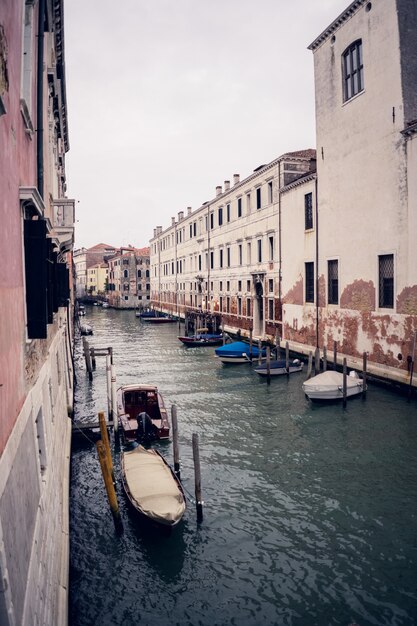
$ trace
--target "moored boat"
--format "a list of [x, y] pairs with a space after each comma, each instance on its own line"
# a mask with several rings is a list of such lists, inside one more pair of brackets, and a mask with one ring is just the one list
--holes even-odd
[[205, 346], [215, 346], [223, 344], [223, 337], [222, 333], [208, 333], [206, 329], [202, 329], [193, 335], [187, 336], [178, 336], [178, 339], [185, 345], [190, 347]]
[[[302, 371], [303, 367], [303, 362], [298, 359], [295, 359], [289, 362], [289, 367], [287, 372], [285, 359], [279, 360], [270, 360], [270, 376], [277, 376], [282, 375], [289, 374]], [[266, 363], [263, 363], [255, 368], [254, 367], [254, 371], [261, 376], [267, 376], [267, 367]]]
[[[312, 400], [332, 400], [343, 399], [343, 373], [330, 370], [317, 375], [303, 383], [302, 388], [307, 397]], [[346, 378], [346, 396], [349, 397], [357, 395], [363, 392], [363, 380], [359, 378], [358, 373], [352, 370]]]
[[121, 464], [123, 487], [128, 498], [135, 511], [143, 518], [161, 527], [170, 528], [176, 526], [183, 516], [186, 508], [186, 499], [180, 481], [162, 456], [154, 449], [146, 449], [142, 446], [138, 446], [131, 451], [122, 453]]
[[170, 431], [168, 417], [162, 396], [155, 385], [134, 384], [121, 386], [117, 391], [117, 412], [120, 429], [125, 441], [129, 442], [134, 441], [141, 440], [149, 442], [155, 440], [165, 440], [169, 438]]
[[[253, 359], [259, 358], [260, 355], [258, 347], [254, 346], [251, 349], [249, 344], [239, 341], [223, 345], [215, 350], [216, 357], [224, 363], [230, 363], [235, 364], [251, 362], [251, 355]], [[261, 357], [266, 357], [266, 352], [265, 348], [261, 348]]]
[[80, 327], [80, 331], [81, 335], [93, 335], [93, 329], [90, 325], [86, 324], [81, 324]]

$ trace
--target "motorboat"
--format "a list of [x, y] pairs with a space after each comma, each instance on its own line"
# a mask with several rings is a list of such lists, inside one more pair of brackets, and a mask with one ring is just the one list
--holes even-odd
[[239, 341], [223, 345], [215, 350], [216, 357], [224, 363], [238, 364], [251, 362], [252, 359], [257, 359], [260, 355], [263, 359], [266, 355], [266, 351], [263, 347], [260, 352], [257, 346], [250, 347], [250, 344]]
[[[328, 370], [311, 378], [303, 383], [302, 387], [305, 394], [312, 400], [332, 400], [343, 399], [343, 374], [332, 370]], [[352, 370], [346, 377], [346, 396], [349, 397], [363, 393], [363, 381], [356, 372]]]
[[93, 335], [93, 327], [88, 324], [81, 324], [80, 327], [80, 331], [81, 335]]
[[[290, 374], [302, 371], [304, 365], [302, 361], [298, 359], [294, 359], [289, 362], [288, 372], [286, 366], [286, 359], [281, 359], [279, 360], [270, 360], [270, 376], [276, 376]], [[255, 368], [254, 367], [254, 371], [261, 376], [268, 376], [267, 363], [263, 363]]]
[[120, 428], [123, 437], [126, 442], [139, 441], [150, 442], [156, 440], [164, 440], [169, 439], [170, 431], [168, 417], [162, 396], [155, 385], [136, 384], [124, 385], [117, 390], [117, 411]]
[[121, 454], [121, 470], [124, 490], [132, 506], [141, 518], [161, 527], [172, 528], [178, 524], [183, 517], [186, 507], [186, 498], [180, 482], [168, 464], [159, 452], [154, 449], [146, 449], [140, 445], [131, 450]]

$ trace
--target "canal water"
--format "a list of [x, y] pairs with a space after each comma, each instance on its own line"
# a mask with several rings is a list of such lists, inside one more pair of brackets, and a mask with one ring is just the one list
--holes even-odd
[[[122, 536], [115, 533], [94, 446], [87, 442], [73, 449], [70, 506], [70, 625], [241, 626], [278, 625], [306, 626], [349, 625], [403, 626], [417, 624], [417, 405], [385, 389], [370, 384], [366, 402], [359, 398], [349, 400], [345, 411], [340, 404], [312, 405], [301, 391], [304, 373], [274, 379], [269, 386], [253, 372], [250, 365], [224, 366], [214, 358], [214, 348], [187, 348], [177, 340], [178, 325], [149, 326], [135, 318], [134, 312], [88, 307], [85, 321], [95, 328], [90, 345], [113, 347], [118, 384], [140, 382], [158, 384], [167, 405], [177, 404], [182, 475], [185, 490], [193, 497], [192, 433], [199, 434], [205, 520], [198, 525], [193, 500], [189, 501], [185, 518], [169, 537], [143, 529], [132, 516], [118, 481], [118, 493], [124, 527]], [[99, 356], [93, 382], [88, 381], [79, 343], [76, 352], [77, 377], [76, 420], [88, 420], [106, 406], [105, 358]], [[172, 443], [158, 446], [172, 465]]]

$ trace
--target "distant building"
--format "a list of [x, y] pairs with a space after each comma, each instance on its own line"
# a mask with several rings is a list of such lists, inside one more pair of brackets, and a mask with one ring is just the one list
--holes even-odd
[[109, 269], [108, 280], [108, 301], [110, 305], [116, 308], [125, 308], [130, 309], [145, 306], [150, 299], [150, 289], [149, 248], [121, 247], [116, 254], [108, 260]]
[[116, 248], [107, 244], [100, 243], [90, 248], [81, 248], [74, 251], [74, 263], [76, 278], [76, 295], [78, 298], [82, 298], [88, 295], [88, 283], [87, 272], [89, 268], [106, 261], [106, 259], [114, 255]]
[[72, 251], [74, 239], [74, 200], [66, 197], [65, 155], [69, 148], [67, 115], [62, 1], [0, 0], [0, 13], [0, 348], [0, 625], [67, 624], [67, 608], [69, 561], [69, 473], [74, 382], [72, 352]]
[[108, 282], [108, 271], [109, 271], [107, 263], [100, 263], [102, 264], [97, 264], [87, 269], [87, 278], [86, 289], [87, 295], [96, 296], [104, 296], [107, 294]]

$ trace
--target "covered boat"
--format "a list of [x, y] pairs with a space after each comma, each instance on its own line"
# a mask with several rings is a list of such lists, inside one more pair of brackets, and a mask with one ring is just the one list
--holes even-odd
[[138, 446], [130, 452], [123, 452], [121, 462], [123, 487], [130, 502], [139, 515], [149, 521], [160, 526], [171, 528], [178, 524], [184, 514], [186, 507], [186, 499], [180, 482], [163, 457], [154, 449], [146, 449], [142, 446]]
[[[253, 359], [259, 358], [259, 350], [257, 346], [252, 346], [252, 352], [250, 348], [250, 345], [244, 342], [239, 341], [223, 345], [215, 350], [216, 356], [218, 358], [224, 363], [246, 363], [251, 361], [251, 352]], [[265, 348], [262, 348], [261, 353], [262, 358], [266, 356], [266, 352]]]
[[[271, 360], [270, 365], [270, 376], [274, 376], [283, 375], [289, 373], [289, 374], [302, 371], [303, 367], [303, 362], [298, 359], [295, 359], [289, 362], [289, 371], [287, 372], [285, 358], [280, 360]], [[266, 363], [262, 363], [253, 370], [261, 376], [267, 376], [267, 367]]]
[[[335, 371], [325, 371], [304, 382], [302, 386], [304, 393], [312, 400], [330, 400], [343, 399], [343, 374]], [[362, 393], [363, 389], [363, 381], [355, 371], [351, 371], [346, 378], [346, 395], [349, 397]]]
[[120, 429], [125, 441], [148, 441], [169, 439], [169, 424], [167, 412], [161, 395], [156, 386], [150, 385], [133, 384], [121, 386], [117, 391], [117, 410]]

